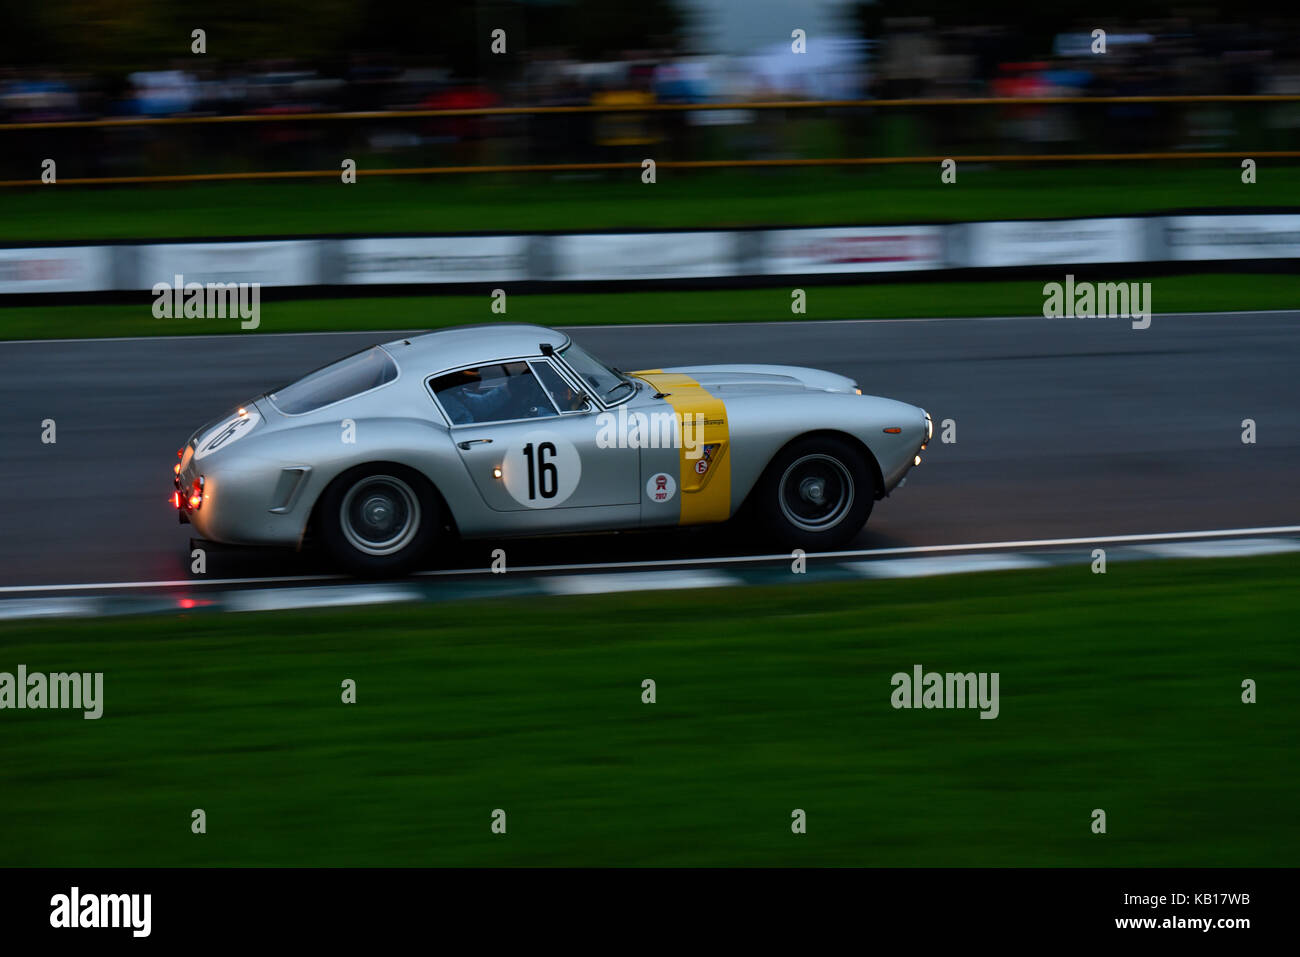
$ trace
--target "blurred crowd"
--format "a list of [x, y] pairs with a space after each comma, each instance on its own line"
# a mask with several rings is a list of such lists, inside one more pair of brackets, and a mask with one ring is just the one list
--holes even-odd
[[[1225, 147], [1243, 135], [1293, 142], [1300, 119], [1298, 104], [1281, 103], [1249, 113], [1221, 103], [1183, 107], [1125, 104], [1100, 108], [1033, 104], [1039, 97], [1300, 93], [1300, 34], [1277, 25], [1194, 24], [1183, 18], [1134, 23], [1107, 31], [1105, 54], [1095, 52], [1091, 26], [1081, 23], [1029, 57], [1014, 27], [988, 25], [944, 28], [927, 18], [886, 19], [877, 37], [811, 36], [802, 55], [783, 40], [744, 55], [717, 56], [668, 50], [625, 51], [621, 56], [587, 62], [557, 48], [521, 54], [510, 71], [484, 70], [485, 77], [459, 76], [434, 64], [405, 62], [376, 53], [329, 65], [292, 62], [223, 63], [201, 56], [115, 77], [65, 70], [0, 70], [0, 123], [32, 123], [107, 118], [244, 115], [276, 116], [504, 106], [620, 106], [626, 112], [400, 118], [377, 116], [358, 123], [268, 122], [245, 134], [195, 132], [200, 127], [111, 128], [120, 132], [23, 131], [3, 154], [6, 169], [70, 144], [85, 151], [85, 176], [150, 170], [161, 153], [204, 171], [213, 168], [285, 168], [343, 155], [404, 153], [403, 164], [582, 161], [643, 153], [651, 143], [678, 158], [861, 155], [861, 150], [934, 152], [978, 145], [991, 150], [1078, 149], [1102, 137], [1115, 148], [1189, 149]], [[991, 96], [1024, 99], [1024, 107], [974, 109], [958, 107], [779, 111], [745, 109], [752, 101], [886, 98], [966, 98]], [[735, 110], [637, 113], [637, 105], [712, 102], [737, 103]]]

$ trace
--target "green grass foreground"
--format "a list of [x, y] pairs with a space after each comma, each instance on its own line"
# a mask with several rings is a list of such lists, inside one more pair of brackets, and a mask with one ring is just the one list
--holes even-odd
[[[93, 722], [67, 711], [0, 711], [0, 865], [1002, 865], [1295, 866], [1300, 860], [1295, 729], [1300, 725], [1300, 665], [1294, 645], [1300, 559], [1287, 557], [1114, 565], [1104, 577], [1079, 567], [941, 578], [705, 591], [280, 613], [14, 623], [0, 627], [0, 671], [103, 671], [105, 716]], [[1000, 673], [1000, 717], [981, 721], [976, 710], [894, 710], [890, 676], [920, 663], [926, 670]], [[348, 677], [357, 682], [358, 703], [341, 704], [340, 685]], [[1241, 703], [1244, 678], [1258, 681], [1259, 704]], [[193, 808], [207, 811], [208, 833], [190, 833]], [[1107, 811], [1108, 834], [1090, 832], [1094, 808]], [[507, 834], [490, 833], [490, 815], [506, 810]], [[795, 808], [807, 812], [807, 834], [790, 832]], [[640, 700], [647, 677], [657, 682], [657, 704]]]
[[[432, 329], [456, 325], [508, 321], [557, 326], [663, 323], [788, 321], [869, 318], [914, 318], [1041, 315], [1044, 281], [1063, 281], [1067, 268], [1046, 280], [881, 284], [842, 286], [806, 286], [807, 313], [792, 315], [790, 287], [739, 290], [516, 294], [508, 297], [506, 315], [492, 314], [489, 295], [323, 299], [262, 302], [258, 329], [242, 331], [239, 319], [157, 319], [152, 314], [153, 297], [142, 291], [139, 305], [65, 305], [0, 307], [0, 339], [28, 339], [227, 334]], [[1300, 274], [1198, 274], [1128, 280], [1151, 282], [1156, 313], [1294, 308], [1300, 300]]]
[[959, 167], [956, 184], [942, 184], [938, 165], [834, 169], [660, 171], [656, 184], [642, 184], [639, 169], [587, 176], [362, 177], [352, 186], [337, 180], [207, 183], [133, 187], [38, 186], [0, 190], [0, 241], [81, 240], [403, 232], [494, 232], [620, 228], [664, 228], [933, 222], [1118, 215], [1213, 207], [1300, 206], [1300, 167], [1261, 160], [1257, 184], [1242, 184], [1239, 159], [1213, 162], [1050, 164], [1015, 164]]

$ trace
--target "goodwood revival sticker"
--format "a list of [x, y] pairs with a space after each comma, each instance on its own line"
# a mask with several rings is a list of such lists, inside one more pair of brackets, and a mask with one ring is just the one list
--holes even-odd
[[661, 472], [650, 477], [646, 485], [646, 495], [652, 502], [661, 503], [670, 501], [676, 493], [676, 483], [673, 477], [667, 473]]

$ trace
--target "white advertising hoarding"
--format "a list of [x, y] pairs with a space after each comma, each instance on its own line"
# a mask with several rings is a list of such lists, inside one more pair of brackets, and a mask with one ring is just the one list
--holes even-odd
[[112, 289], [111, 247], [80, 246], [76, 247], [55, 247], [0, 249], [0, 294], [88, 292]]
[[555, 237], [557, 270], [554, 279], [588, 281], [642, 279], [670, 279], [736, 276], [738, 268], [734, 253], [734, 233], [717, 231], [631, 234], [586, 234]]
[[529, 236], [467, 236], [463, 237], [431, 237], [354, 239], [342, 241], [343, 282], [356, 284], [399, 284], [521, 281], [528, 278], [527, 251]]
[[1165, 221], [1165, 240], [1169, 258], [1175, 260], [1208, 260], [1300, 258], [1300, 216], [1291, 214], [1261, 214], [1257, 215], [1218, 215], [1167, 217]]
[[814, 228], [767, 231], [764, 274], [794, 274], [884, 272], [936, 269], [943, 267], [942, 227], [933, 226]]
[[307, 240], [208, 243], [185, 243], [146, 245], [138, 247], [137, 288], [151, 288], [157, 283], [175, 284], [175, 276], [182, 275], [185, 283], [256, 283], [265, 287], [314, 285], [321, 282], [318, 241]]
[[972, 267], [1003, 267], [1089, 263], [1121, 263], [1146, 261], [1144, 220], [1128, 218], [1100, 218], [1096, 219], [982, 222], [970, 224], [968, 255], [966, 265]]

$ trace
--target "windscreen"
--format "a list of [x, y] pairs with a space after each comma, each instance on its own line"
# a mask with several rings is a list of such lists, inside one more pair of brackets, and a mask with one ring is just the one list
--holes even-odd
[[616, 397], [627, 397], [614, 395], [622, 388], [634, 388], [629, 380], [594, 357], [578, 346], [571, 344], [559, 353], [563, 358], [584, 381], [594, 394], [604, 402]]

